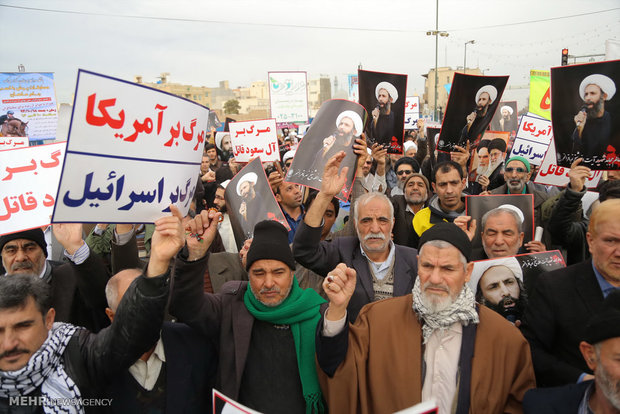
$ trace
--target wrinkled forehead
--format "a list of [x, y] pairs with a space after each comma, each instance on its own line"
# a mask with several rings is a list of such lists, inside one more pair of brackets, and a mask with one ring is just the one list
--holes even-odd
[[9, 248], [14, 247], [18, 247], [22, 248], [29, 247], [35, 247], [39, 249], [40, 250], [42, 250], [38, 244], [34, 241], [30, 239], [15, 239], [8, 242], [4, 245], [2, 249], [3, 251]]

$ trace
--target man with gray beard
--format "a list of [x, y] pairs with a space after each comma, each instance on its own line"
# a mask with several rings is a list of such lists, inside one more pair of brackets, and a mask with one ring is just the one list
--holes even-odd
[[293, 246], [294, 259], [303, 266], [324, 277], [340, 263], [344, 263], [357, 271], [358, 279], [353, 296], [347, 308], [350, 322], [354, 322], [360, 309], [366, 304], [381, 299], [405, 295], [412, 289], [417, 269], [415, 249], [394, 244], [390, 238], [394, 227], [394, 210], [391, 202], [385, 195], [375, 192], [365, 194], [357, 199], [354, 206], [354, 220], [357, 236], [339, 237], [329, 242], [321, 241], [322, 223], [324, 212], [334, 196], [340, 192], [346, 180], [346, 167], [338, 174], [340, 164], [345, 156], [344, 151], [332, 156], [326, 165], [323, 174], [321, 188], [295, 235]]
[[420, 236], [418, 277], [411, 294], [367, 305], [361, 311], [355, 324], [346, 324], [347, 304], [356, 285], [356, 271], [341, 263], [326, 277], [323, 287], [329, 298], [329, 306], [318, 326], [316, 344], [320, 374], [330, 412], [345, 413], [391, 413], [405, 409], [423, 401], [434, 399], [441, 413], [517, 413], [521, 411], [521, 401], [526, 390], [535, 386], [534, 374], [528, 344], [518, 330], [498, 314], [475, 303], [474, 295], [466, 283], [472, 274], [471, 243], [467, 235], [453, 223], [439, 223]]
[[394, 243], [414, 248], [416, 248], [419, 240], [419, 237], [413, 227], [413, 219], [416, 213], [425, 207], [431, 193], [428, 181], [424, 175], [419, 173], [412, 173], [404, 180], [404, 195], [396, 195], [391, 198], [394, 209], [395, 222], [393, 232], [393, 239]]

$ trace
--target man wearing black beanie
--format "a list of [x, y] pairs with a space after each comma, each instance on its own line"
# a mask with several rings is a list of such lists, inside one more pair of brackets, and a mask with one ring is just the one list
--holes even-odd
[[82, 238], [82, 225], [78, 223], [62, 223], [53, 225], [54, 236], [64, 248], [68, 263], [63, 263], [47, 260], [47, 246], [43, 231], [38, 228], [0, 236], [0, 253], [6, 276], [25, 273], [37, 275], [52, 287], [52, 306], [56, 309], [56, 322], [66, 322], [85, 327], [95, 333], [110, 324], [105, 313], [106, 304], [105, 287], [109, 277], [104, 261], [97, 255], [92, 253]]
[[329, 306], [317, 331], [317, 360], [324, 374], [330, 412], [356, 412], [385, 413], [399, 411], [432, 398], [437, 402], [440, 413], [482, 413], [519, 412], [524, 392], [535, 386], [534, 373], [528, 343], [515, 327], [494, 311], [475, 303], [474, 295], [467, 285], [473, 268], [470, 258], [472, 250], [470, 238], [454, 223], [438, 223], [422, 234], [419, 245], [418, 274], [411, 294], [368, 304], [360, 312], [354, 325], [346, 324], [347, 305], [356, 284], [356, 272], [342, 263], [326, 277], [323, 287], [329, 298]]
[[175, 280], [169, 313], [219, 344], [219, 362], [216, 388], [231, 398], [257, 411], [273, 413], [303, 412], [318, 413], [326, 411], [316, 371], [314, 351], [316, 326], [320, 318], [320, 307], [326, 301], [311, 289], [301, 289], [293, 273], [296, 265], [288, 243], [288, 233], [283, 225], [275, 221], [262, 221], [255, 225], [253, 240], [246, 259], [249, 282], [233, 281], [226, 283], [218, 294], [203, 294], [203, 275], [208, 262], [207, 250], [216, 233], [219, 213], [204, 211], [188, 224], [192, 237], [187, 238], [187, 251], [179, 255], [175, 267]]

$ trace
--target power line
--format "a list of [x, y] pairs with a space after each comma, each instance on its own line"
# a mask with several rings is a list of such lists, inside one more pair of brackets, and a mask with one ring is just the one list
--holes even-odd
[[[69, 10], [50, 9], [10, 5], [0, 4], [0, 7], [32, 11], [55, 13], [80, 15], [108, 17], [138, 19], [162, 21], [190, 22], [197, 23], [228, 24], [252, 26], [292, 28], [319, 29], [338, 30], [345, 30], [371, 32], [412, 33], [426, 33], [426, 30], [384, 29], [378, 29], [350, 27], [303, 25], [279, 23], [235, 22], [220, 20], [194, 19], [188, 18], [165, 17], [153, 16], [129, 15], [106, 13], [85, 12]], [[461, 31], [480, 30], [498, 28], [559, 20], [585, 16], [604, 13], [612, 11], [620, 10], [620, 7], [591, 12], [541, 19], [476, 27], [455, 29], [447, 29], [444, 31], [453, 32]]]

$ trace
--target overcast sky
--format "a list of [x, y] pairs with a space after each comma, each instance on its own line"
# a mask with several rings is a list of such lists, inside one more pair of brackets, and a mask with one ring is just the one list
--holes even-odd
[[[255, 80], [265, 80], [269, 70], [304, 70], [312, 78], [322, 74], [341, 77], [341, 89], [347, 73], [355, 73], [360, 62], [364, 69], [409, 74], [408, 92], [423, 94], [424, 80], [421, 76], [435, 65], [435, 39], [425, 33], [435, 27], [435, 1], [403, 0], [379, 1], [357, 0], [325, 0], [303, 1], [278, 0], [166, 1], [124, 0], [87, 1], [53, 0], [0, 0], [0, 34], [3, 44], [0, 72], [15, 72], [20, 63], [30, 72], [55, 72], [58, 103], [71, 102], [77, 71], [81, 68], [129, 80], [140, 74], [146, 82], [154, 82], [161, 72], [170, 72], [169, 81], [215, 87], [220, 80], [230, 80], [230, 87], [245, 86]], [[561, 49], [566, 46], [572, 55], [603, 54], [605, 39], [620, 39], [620, 3], [616, 0], [510, 0], [439, 0], [439, 29], [449, 32], [449, 37], [439, 39], [438, 66], [463, 66], [464, 42], [475, 39], [475, 44], [467, 46], [467, 67], [479, 67], [492, 75], [510, 75], [509, 86], [528, 85], [529, 69], [546, 69], [560, 64]]]

